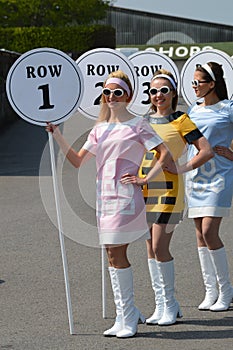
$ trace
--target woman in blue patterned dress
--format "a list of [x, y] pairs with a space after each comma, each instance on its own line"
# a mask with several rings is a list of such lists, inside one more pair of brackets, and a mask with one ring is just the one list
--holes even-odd
[[[191, 119], [207, 139], [215, 152], [215, 157], [210, 160], [199, 168], [196, 169], [186, 175], [186, 183], [188, 206], [188, 217], [194, 219], [196, 231], [198, 253], [206, 292], [204, 300], [198, 307], [200, 310], [223, 311], [228, 309], [232, 300], [233, 294], [233, 289], [230, 282], [227, 258], [224, 245], [219, 235], [220, 226], [223, 217], [229, 216], [232, 201], [233, 183], [233, 175], [232, 156], [226, 148], [230, 148], [233, 137], [233, 101], [228, 99], [227, 91], [222, 66], [215, 62], [209, 62], [206, 64], [197, 66], [194, 75], [194, 80], [191, 82], [198, 100], [202, 98], [202, 102], [198, 102], [191, 106], [188, 112]], [[196, 151], [192, 144], [189, 148], [189, 157], [191, 158]]]

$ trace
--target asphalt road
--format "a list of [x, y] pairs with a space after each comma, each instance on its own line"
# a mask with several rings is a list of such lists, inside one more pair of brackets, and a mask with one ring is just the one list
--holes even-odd
[[[182, 308], [183, 318], [175, 325], [166, 327], [139, 325], [137, 337], [126, 340], [102, 337], [102, 332], [114, 323], [114, 308], [109, 280], [107, 275], [106, 296], [106, 318], [102, 318], [101, 279], [101, 252], [96, 243], [94, 203], [94, 184], [95, 174], [93, 164], [82, 173], [72, 168], [54, 148], [58, 165], [62, 164], [62, 170], [58, 174], [58, 182], [61, 190], [62, 214], [65, 236], [65, 241], [75, 334], [70, 336], [65, 290], [64, 278], [51, 177], [49, 150], [47, 145], [48, 137], [43, 128], [31, 125], [20, 119], [12, 125], [0, 131], [0, 230], [1, 234], [0, 255], [0, 349], [29, 350], [89, 350], [93, 349], [130, 350], [174, 349], [195, 350], [231, 349], [233, 337], [233, 308], [226, 312], [200, 312], [197, 308], [204, 295], [204, 291], [197, 254], [193, 222], [186, 218], [176, 231], [172, 243], [172, 252], [175, 260], [176, 282], [176, 296]], [[136, 304], [148, 318], [154, 307], [153, 293], [151, 289], [147, 265], [146, 251], [144, 241], [130, 245], [129, 254], [134, 273], [135, 296]], [[64, 133], [69, 141], [78, 147], [84, 140], [86, 132], [94, 122], [76, 114], [65, 123]], [[233, 275], [233, 242], [232, 237], [233, 225], [232, 216], [224, 219], [221, 228], [221, 233], [228, 254], [231, 279]], [[82, 181], [82, 189], [78, 190], [77, 179]]]

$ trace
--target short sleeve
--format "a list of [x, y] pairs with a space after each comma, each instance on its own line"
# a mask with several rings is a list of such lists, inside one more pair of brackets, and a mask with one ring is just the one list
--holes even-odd
[[85, 149], [94, 155], [96, 155], [97, 143], [96, 131], [96, 127], [94, 127], [90, 132], [86, 141], [82, 147], [84, 149]]
[[177, 122], [179, 126], [179, 131], [180, 133], [185, 139], [189, 144], [198, 139], [202, 137], [203, 135], [197, 127], [195, 123], [189, 118], [188, 114], [184, 113], [184, 114], [180, 116], [181, 117], [177, 119]]
[[145, 118], [142, 118], [142, 119], [139, 132], [140, 132], [140, 139], [141, 141], [144, 145], [147, 150], [150, 150], [154, 148], [160, 144], [164, 142], [163, 141], [160, 137], [154, 130], [149, 123]]

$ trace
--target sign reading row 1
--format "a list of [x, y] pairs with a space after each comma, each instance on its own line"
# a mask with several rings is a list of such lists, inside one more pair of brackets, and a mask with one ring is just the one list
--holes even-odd
[[20, 56], [11, 67], [7, 76], [6, 87], [7, 94], [10, 104], [18, 115], [27, 121], [34, 124], [44, 126], [48, 122], [58, 124], [68, 119], [71, 115], [78, 107], [80, 103], [82, 95], [82, 76], [76, 63], [66, 54], [58, 50], [49, 48], [39, 48], [26, 52]]
[[156, 70], [163, 68], [170, 71], [176, 80], [179, 93], [180, 89], [187, 104], [190, 105], [196, 99], [191, 84], [196, 63], [206, 63], [210, 61], [215, 61], [221, 64], [225, 73], [227, 86], [230, 98], [233, 96], [233, 64], [229, 56], [221, 51], [217, 50], [203, 51], [189, 58], [183, 68], [180, 76], [176, 65], [167, 55], [156, 52], [146, 51], [137, 52], [128, 58], [118, 51], [106, 48], [96, 49], [87, 52], [74, 61], [66, 54], [53, 48], [40, 48], [27, 52], [19, 57], [12, 66], [8, 73], [6, 85], [7, 94], [10, 104], [19, 116], [31, 123], [43, 126], [48, 122], [59, 124], [65, 121], [77, 110], [89, 118], [94, 119], [98, 118], [100, 99], [104, 82], [110, 73], [120, 69], [129, 76], [134, 92], [133, 98], [128, 107], [134, 115], [143, 115], [147, 113], [150, 107], [149, 90], [150, 82]]

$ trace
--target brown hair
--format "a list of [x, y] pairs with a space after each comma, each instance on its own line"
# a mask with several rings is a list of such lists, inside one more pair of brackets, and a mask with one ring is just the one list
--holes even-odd
[[215, 62], [210, 62], [206, 63], [208, 64], [214, 75], [215, 79], [215, 81], [213, 79], [206, 69], [199, 65], [196, 67], [196, 71], [198, 71], [202, 73], [203, 75], [203, 79], [209, 82], [212, 81], [214, 81], [215, 83], [215, 87], [214, 88], [215, 92], [220, 100], [228, 99], [228, 96], [226, 84], [223, 76], [224, 74], [222, 67], [223, 66]]

